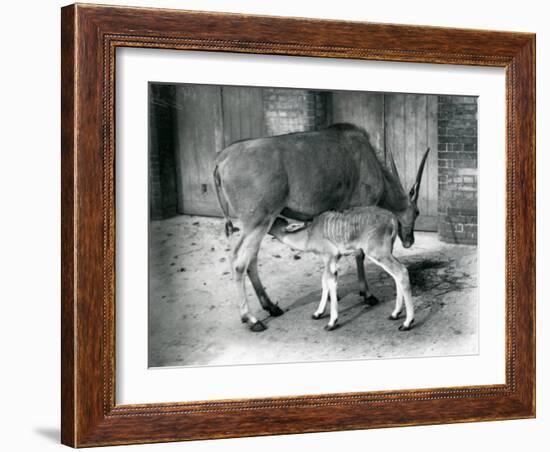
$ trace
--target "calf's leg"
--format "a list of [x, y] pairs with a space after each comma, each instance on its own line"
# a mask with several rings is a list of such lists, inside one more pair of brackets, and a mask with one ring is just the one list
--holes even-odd
[[338, 317], [338, 308], [337, 285], [337, 263], [336, 259], [331, 259], [328, 265], [328, 273], [327, 284], [330, 296], [330, 318], [329, 322], [325, 327], [326, 331], [331, 331], [335, 329], [337, 325]]
[[401, 285], [396, 284], [396, 294], [395, 307], [393, 311], [389, 317], [387, 318], [390, 320], [397, 320], [399, 317], [402, 311], [403, 307], [403, 293], [401, 287]]
[[399, 330], [404, 331], [410, 330], [414, 321], [414, 308], [412, 300], [411, 288], [407, 268], [394, 257], [391, 255], [377, 256], [370, 256], [368, 257], [380, 266], [393, 277], [396, 284], [396, 290], [397, 294], [396, 301], [396, 307], [390, 318], [395, 318], [397, 318], [398, 314], [394, 317], [393, 316], [394, 313], [399, 313], [402, 308], [402, 300], [404, 300], [406, 311], [406, 317], [404, 322], [399, 328]]
[[312, 316], [313, 319], [319, 319], [323, 317], [325, 313], [328, 299], [329, 292], [328, 285], [328, 267], [329, 266], [325, 265], [325, 269], [322, 276], [322, 294], [321, 299], [319, 305], [317, 309]]
[[365, 254], [363, 250], [359, 250], [355, 256], [357, 269], [358, 279], [360, 290], [359, 294], [363, 298], [365, 303], [370, 306], [376, 305], [379, 301], [370, 291], [367, 284], [364, 266]]

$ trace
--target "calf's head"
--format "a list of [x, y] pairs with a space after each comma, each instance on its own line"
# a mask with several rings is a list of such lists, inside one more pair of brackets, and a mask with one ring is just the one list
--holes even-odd
[[290, 223], [285, 218], [277, 217], [274, 221], [268, 233], [269, 234], [290, 247], [297, 250], [305, 250], [308, 239], [308, 229], [309, 223]]

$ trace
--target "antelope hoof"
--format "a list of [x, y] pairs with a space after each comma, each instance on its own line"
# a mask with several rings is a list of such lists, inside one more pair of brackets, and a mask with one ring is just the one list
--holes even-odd
[[390, 314], [390, 316], [388, 316], [388, 320], [390, 320], [394, 321], [399, 319], [400, 315], [400, 313], [398, 313], [398, 314], [394, 316], [393, 314]]
[[316, 320], [320, 319], [324, 317], [324, 313], [319, 314], [315, 313], [313, 313], [311, 317], [311, 318]]
[[408, 331], [412, 328], [414, 321], [413, 319], [408, 326], [405, 326], [405, 324], [401, 325], [398, 329], [400, 330], [398, 331]]
[[266, 330], [267, 329], [265, 325], [260, 321], [257, 321], [250, 326], [250, 330], [254, 332], [261, 332]]
[[284, 314], [284, 311], [277, 305], [273, 304], [267, 308], [267, 310], [271, 316], [276, 317], [280, 316]]
[[378, 304], [379, 302], [378, 298], [373, 295], [368, 296], [370, 297], [365, 298], [365, 303], [369, 306], [374, 306]]
[[323, 328], [327, 331], [332, 331], [339, 327], [339, 325], [336, 320], [333, 325], [328, 324]]

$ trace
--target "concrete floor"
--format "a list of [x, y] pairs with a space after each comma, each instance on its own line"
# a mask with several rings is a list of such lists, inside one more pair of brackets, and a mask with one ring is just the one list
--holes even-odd
[[261, 308], [249, 283], [249, 302], [252, 312], [266, 324], [268, 329], [261, 333], [251, 333], [240, 321], [228, 257], [229, 244], [224, 235], [222, 220], [202, 217], [180, 216], [169, 220], [155, 221], [151, 223], [149, 326], [149, 366], [219, 365], [380, 358], [464, 355], [478, 353], [477, 248], [472, 246], [451, 245], [440, 242], [434, 233], [416, 233], [416, 244], [406, 251], [397, 238], [394, 253], [408, 268], [411, 280], [416, 316], [414, 328], [408, 332], [398, 331], [399, 323], [386, 319], [394, 307], [395, 289], [393, 279], [377, 266], [369, 262], [366, 268], [370, 288], [381, 301], [375, 307], [366, 307], [359, 296], [353, 256], [341, 259], [339, 271], [339, 328], [328, 333], [323, 328], [328, 319], [315, 320], [311, 318], [320, 298], [322, 264], [317, 256], [294, 251], [270, 237], [264, 239], [259, 257], [260, 274], [269, 296], [286, 311], [282, 317], [270, 318]]

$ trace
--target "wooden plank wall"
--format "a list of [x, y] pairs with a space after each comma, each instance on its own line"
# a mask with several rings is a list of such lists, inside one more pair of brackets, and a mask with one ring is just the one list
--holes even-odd
[[221, 126], [223, 119], [223, 115], [221, 103], [220, 88], [216, 86], [198, 85], [193, 86], [181, 85], [176, 90], [177, 123], [176, 164], [179, 184], [178, 189], [178, 209], [179, 213], [196, 214], [207, 214], [217, 207], [212, 178], [213, 161], [216, 151], [223, 148], [224, 142], [223, 130]]
[[265, 122], [263, 118], [262, 88], [225, 87], [202, 85], [178, 85], [176, 91], [177, 127], [176, 159], [178, 178], [178, 213], [217, 216], [221, 215], [216, 196], [212, 176], [216, 153], [231, 143], [241, 139], [265, 136]]
[[[177, 129], [176, 150], [176, 160], [178, 176], [178, 209], [179, 213], [219, 216], [220, 212], [215, 193], [212, 177], [213, 163], [217, 152], [236, 140], [265, 136], [266, 130], [263, 108], [263, 89], [251, 87], [225, 87], [202, 85], [180, 85], [176, 90]], [[392, 151], [402, 180], [407, 191], [412, 187], [422, 155], [429, 145], [432, 149], [425, 170], [418, 204], [421, 214], [417, 222], [417, 230], [437, 231], [438, 176], [437, 171], [437, 96], [429, 95], [372, 93], [339, 91], [331, 94], [332, 122], [350, 122], [363, 127], [367, 130], [374, 149], [382, 160], [387, 159], [387, 147]]]
[[263, 88], [244, 87], [228, 87], [220, 87], [222, 100], [223, 120], [224, 148], [233, 142], [241, 139], [262, 137], [266, 135], [266, 127], [264, 118], [263, 103]]
[[422, 156], [429, 145], [431, 149], [424, 172], [418, 204], [421, 214], [415, 227], [419, 230], [437, 231], [438, 184], [437, 161], [437, 95], [397, 94], [370, 93], [360, 92], [334, 92], [332, 96], [334, 122], [350, 122], [365, 128], [369, 134], [371, 144], [380, 158], [387, 161], [389, 157], [387, 149], [391, 149], [404, 187], [408, 191], [413, 185]]
[[431, 150], [424, 170], [418, 204], [421, 214], [417, 221], [417, 230], [437, 230], [438, 200], [437, 125], [437, 96], [406, 94], [389, 94], [385, 96], [386, 126], [386, 144], [391, 150], [395, 158], [397, 167], [404, 185], [408, 191], [415, 181], [420, 161], [428, 146]]
[[379, 158], [384, 159], [384, 93], [354, 92], [339, 91], [332, 94], [332, 115], [333, 123], [348, 122], [364, 128], [368, 132], [371, 144], [376, 152]]

